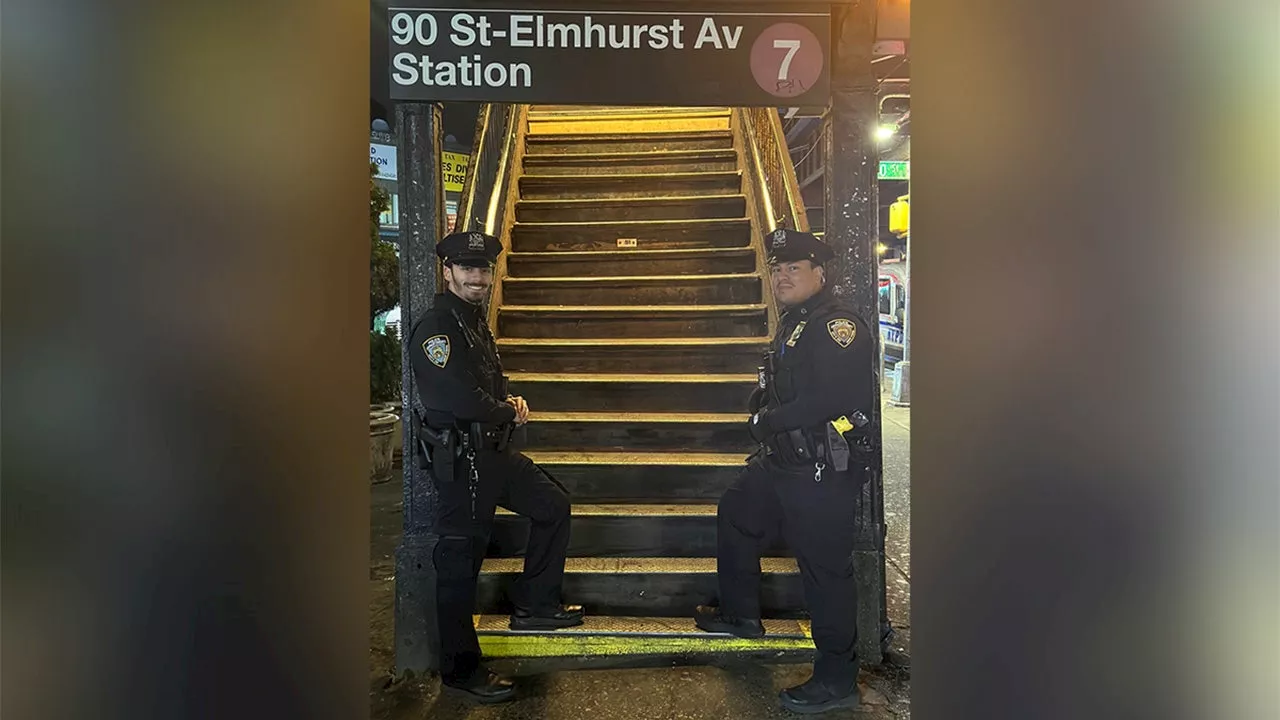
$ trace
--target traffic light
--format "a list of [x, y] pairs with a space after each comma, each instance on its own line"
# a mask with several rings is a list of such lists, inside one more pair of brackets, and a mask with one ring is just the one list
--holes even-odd
[[909, 195], [899, 196], [897, 201], [891, 204], [889, 210], [889, 231], [900, 237], [905, 236], [909, 234], [909, 216], [910, 214]]

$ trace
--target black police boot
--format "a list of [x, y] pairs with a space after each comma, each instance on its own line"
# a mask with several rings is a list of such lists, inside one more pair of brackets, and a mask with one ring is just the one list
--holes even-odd
[[723, 615], [717, 607], [705, 606], [698, 606], [695, 611], [694, 619], [697, 627], [704, 631], [712, 633], [727, 633], [743, 638], [759, 638], [764, 636], [765, 630], [759, 619], [747, 619], [731, 618]]
[[475, 702], [483, 704], [495, 704], [513, 700], [516, 696], [515, 689], [511, 681], [484, 668], [479, 668], [466, 682], [456, 682], [442, 681], [443, 687], [454, 692], [462, 695]]
[[857, 708], [860, 704], [860, 692], [855, 683], [852, 690], [843, 694], [832, 690], [815, 679], [811, 679], [805, 683], [782, 691], [779, 696], [783, 707], [792, 712], [803, 714], [817, 714], [840, 708]]
[[551, 612], [541, 611], [535, 613], [517, 607], [511, 616], [509, 626], [513, 630], [554, 630], [582, 625], [584, 621], [584, 611], [581, 605], [564, 605]]

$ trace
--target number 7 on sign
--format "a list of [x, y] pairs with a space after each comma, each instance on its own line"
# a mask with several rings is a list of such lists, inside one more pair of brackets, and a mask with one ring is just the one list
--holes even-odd
[[794, 57], [801, 47], [801, 40], [774, 39], [773, 44], [774, 49], [787, 49], [787, 52], [780, 65], [778, 73], [778, 80], [787, 80], [791, 63]]

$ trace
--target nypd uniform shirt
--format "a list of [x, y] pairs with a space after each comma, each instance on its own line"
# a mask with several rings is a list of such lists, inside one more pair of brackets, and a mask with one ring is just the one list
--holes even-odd
[[503, 374], [495, 342], [488, 328], [484, 308], [467, 302], [449, 292], [437, 296], [433, 305], [415, 325], [409, 345], [409, 354], [421, 401], [428, 414], [428, 422], [442, 414], [449, 415], [456, 421], [496, 425], [514, 421], [517, 411], [506, 402], [503, 393]]
[[768, 404], [761, 420], [772, 433], [799, 429], [818, 429], [828, 421], [860, 410], [870, 415], [878, 398], [870, 371], [878, 345], [865, 323], [853, 313], [852, 308], [824, 289], [805, 303], [791, 309], [784, 315], [772, 344], [776, 366], [775, 385], [766, 395]]

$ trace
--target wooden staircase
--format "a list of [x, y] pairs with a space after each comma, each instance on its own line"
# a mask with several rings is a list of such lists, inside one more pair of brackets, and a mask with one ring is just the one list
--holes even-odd
[[586, 605], [587, 625], [558, 633], [514, 633], [506, 628], [507, 590], [518, 572], [528, 533], [526, 520], [500, 510], [480, 579], [478, 627], [486, 654], [501, 656], [806, 651], [810, 648], [796, 563], [782, 547], [772, 548], [763, 562], [762, 602], [770, 632], [762, 641], [747, 641], [699, 633], [690, 620], [694, 607], [715, 599], [716, 500], [736, 476], [751, 448], [745, 407], [771, 330], [759, 229], [750, 211], [743, 144], [733, 131], [730, 109], [596, 108], [529, 107], [521, 151], [515, 153], [509, 251], [501, 265], [494, 319], [499, 348], [515, 394], [524, 395], [533, 410], [524, 451], [571, 490], [574, 516], [564, 588], [564, 601]]

